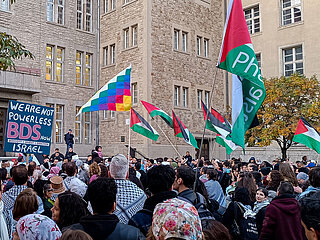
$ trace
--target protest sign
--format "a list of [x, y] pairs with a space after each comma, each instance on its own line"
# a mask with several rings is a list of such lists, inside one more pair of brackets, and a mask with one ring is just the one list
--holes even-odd
[[21, 102], [10, 100], [9, 105], [7, 116], [7, 120], [4, 151], [9, 152], [19, 152], [23, 153], [44, 154], [50, 154], [50, 149], [52, 134], [52, 127], [53, 123], [54, 109], [47, 107], [34, 104]]

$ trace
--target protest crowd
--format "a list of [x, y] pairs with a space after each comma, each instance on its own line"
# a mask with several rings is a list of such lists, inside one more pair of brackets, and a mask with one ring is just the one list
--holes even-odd
[[248, 162], [233, 158], [229, 160], [208, 160], [203, 158], [196, 160], [187, 152], [186, 156], [178, 158], [137, 159], [120, 154], [104, 159], [101, 146], [97, 146], [85, 160], [80, 160], [70, 147], [65, 157], [57, 148], [51, 156], [45, 156], [42, 164], [32, 161], [28, 162], [21, 156], [15, 161], [2, 161], [0, 171], [1, 190], [0, 205], [0, 240], [17, 239], [25, 240], [42, 239], [50, 240], [65, 239], [92, 239], [96, 240], [143, 239], [155, 240], [170, 239], [219, 239], [227, 240], [236, 239], [309, 240], [315, 240], [320, 238], [320, 169], [315, 162], [309, 161], [305, 155], [300, 162], [293, 163], [288, 160], [257, 161], [252, 156]]

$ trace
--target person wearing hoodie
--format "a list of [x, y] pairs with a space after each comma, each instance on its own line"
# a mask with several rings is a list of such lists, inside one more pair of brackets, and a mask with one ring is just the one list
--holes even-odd
[[320, 167], [316, 167], [311, 170], [310, 169], [309, 176], [310, 186], [303, 192], [298, 196], [298, 200], [299, 200], [306, 196], [311, 192], [313, 192], [320, 191]]
[[298, 202], [295, 198], [293, 185], [289, 182], [281, 182], [277, 192], [277, 195], [266, 208], [265, 217], [259, 240], [267, 240], [271, 239], [276, 240], [304, 240], [304, 231], [301, 222], [300, 207]]
[[266, 207], [270, 204], [269, 200], [268, 199], [268, 191], [264, 188], [259, 188], [256, 193], [256, 201], [254, 204], [253, 212], [256, 214], [256, 222], [258, 233], [259, 236], [260, 234], [265, 216]]
[[113, 213], [116, 209], [117, 184], [114, 179], [104, 178], [98, 178], [98, 179], [89, 184], [87, 192], [88, 200], [90, 201], [93, 211], [93, 215], [87, 216], [82, 218], [78, 224], [75, 224], [70, 227], [71, 230], [80, 230], [84, 231], [91, 236], [94, 240], [135, 240], [146, 239], [140, 231], [140, 230], [132, 226], [120, 223], [118, 217]]

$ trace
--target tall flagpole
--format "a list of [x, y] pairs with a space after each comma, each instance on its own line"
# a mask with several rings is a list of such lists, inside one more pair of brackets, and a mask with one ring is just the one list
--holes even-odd
[[170, 141], [169, 137], [168, 137], [160, 126], [155, 120], [153, 117], [152, 119], [156, 124], [163, 134], [164, 134], [168, 141], [179, 156], [179, 157], [183, 157], [182, 156], [178, 151], [171, 141]]
[[130, 155], [131, 141], [131, 110], [130, 108], [129, 119], [129, 132], [128, 147], [128, 161], [130, 159]]

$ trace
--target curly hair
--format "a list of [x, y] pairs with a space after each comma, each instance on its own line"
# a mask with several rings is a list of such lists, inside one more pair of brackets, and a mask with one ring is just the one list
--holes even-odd
[[96, 162], [94, 162], [90, 165], [89, 170], [89, 175], [90, 179], [93, 175], [99, 175], [100, 177], [101, 172], [101, 168], [99, 166]]
[[59, 206], [60, 210], [59, 220], [57, 223], [60, 229], [71, 225], [79, 222], [82, 217], [89, 215], [86, 202], [78, 195], [75, 193], [68, 191], [58, 195]]
[[284, 180], [284, 179], [281, 173], [277, 170], [272, 170], [270, 173], [271, 181], [269, 181], [267, 188], [268, 190], [272, 190], [277, 191], [278, 188], [280, 184], [280, 182]]
[[13, 210], [13, 219], [17, 221], [22, 217], [33, 213], [37, 211], [39, 206], [37, 198], [37, 194], [33, 189], [29, 188], [26, 189], [20, 193], [16, 199]]
[[289, 163], [280, 163], [279, 168], [279, 172], [281, 173], [285, 180], [291, 183], [292, 183], [293, 186], [298, 186], [298, 182], [294, 173]]

